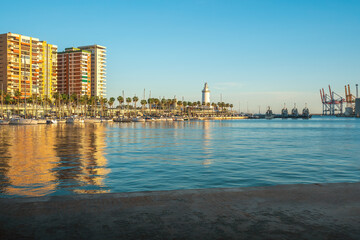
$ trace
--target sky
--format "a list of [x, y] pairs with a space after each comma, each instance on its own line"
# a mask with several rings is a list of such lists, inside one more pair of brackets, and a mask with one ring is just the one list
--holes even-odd
[[344, 85], [349, 84], [355, 95], [355, 84], [360, 82], [360, 1], [276, 0], [164, 0], [82, 1], [78, 0], [46, 1], [20, 1], [2, 1], [0, 19], [0, 33], [10, 32], [38, 38], [56, 45], [61, 52], [67, 47], [97, 44], [107, 46], [107, 97], [118, 97], [124, 92], [126, 97], [143, 97], [144, 89], [146, 97], [159, 97], [172, 98], [176, 96], [178, 100], [201, 101], [201, 91], [206, 81], [209, 85], [212, 102], [220, 102], [220, 95], [225, 103], [233, 103], [236, 110], [254, 112], [265, 112], [268, 105], [278, 114], [284, 105], [291, 109], [295, 103], [302, 109], [306, 103], [312, 113], [320, 113], [322, 108], [319, 91], [320, 87], [328, 90], [329, 83], [333, 91], [345, 97]]

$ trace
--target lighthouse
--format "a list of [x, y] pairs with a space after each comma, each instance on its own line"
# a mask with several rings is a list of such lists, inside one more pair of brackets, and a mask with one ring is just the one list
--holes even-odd
[[207, 82], [206, 84], [205, 82], [204, 89], [202, 91], [202, 102], [205, 106], [208, 103], [210, 103], [210, 92], [208, 86]]

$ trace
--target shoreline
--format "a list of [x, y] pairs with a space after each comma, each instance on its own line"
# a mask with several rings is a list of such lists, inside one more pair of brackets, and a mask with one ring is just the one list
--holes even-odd
[[88, 195], [48, 196], [43, 197], [0, 199], [0, 239], [22, 239], [26, 238], [47, 239], [251, 239], [360, 239], [360, 182], [354, 183], [302, 184], [259, 187], [224, 188], [162, 191], [119, 193], [112, 193]]

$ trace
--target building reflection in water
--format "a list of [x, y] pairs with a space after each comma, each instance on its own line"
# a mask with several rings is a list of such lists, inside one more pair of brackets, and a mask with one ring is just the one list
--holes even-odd
[[10, 129], [8, 128], [0, 128], [0, 179], [0, 194], [4, 194], [8, 188], [10, 184], [10, 180], [8, 176], [8, 172], [10, 167], [9, 162], [11, 160], [11, 156], [9, 148], [10, 144], [10, 140], [9, 135]]
[[206, 120], [200, 123], [204, 124], [203, 125], [203, 142], [204, 160], [202, 164], [205, 165], [210, 165], [212, 162], [212, 155], [211, 140], [212, 138], [210, 126], [211, 122]]
[[55, 194], [69, 194], [69, 192], [82, 193], [101, 193], [109, 191], [104, 184], [104, 180], [109, 172], [107, 168], [107, 161], [104, 155], [104, 148], [106, 147], [105, 136], [105, 132], [106, 126], [89, 124], [76, 124], [72, 125], [66, 124], [59, 124], [57, 125], [13, 126], [4, 126], [1, 128], [0, 159], [0, 194], [15, 196], [39, 196]]
[[8, 187], [6, 191], [8, 195], [23, 196], [39, 196], [47, 194], [55, 189], [56, 185], [54, 181], [55, 178], [51, 171], [57, 160], [55, 152], [52, 147], [56, 141], [54, 131], [46, 131], [47, 126], [43, 125], [37, 126], [2, 126], [9, 129], [9, 149], [10, 158], [8, 163], [9, 165], [7, 176], [11, 184]]

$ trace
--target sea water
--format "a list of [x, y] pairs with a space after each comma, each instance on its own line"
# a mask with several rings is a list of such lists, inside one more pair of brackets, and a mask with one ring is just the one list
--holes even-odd
[[360, 180], [360, 118], [314, 117], [308, 120], [260, 119], [209, 121], [122, 123], [72, 124], [13, 126], [0, 126], [0, 198], [56, 195], [83, 194], [164, 190], [259, 186], [286, 184], [328, 183], [339, 182], [356, 182]]

